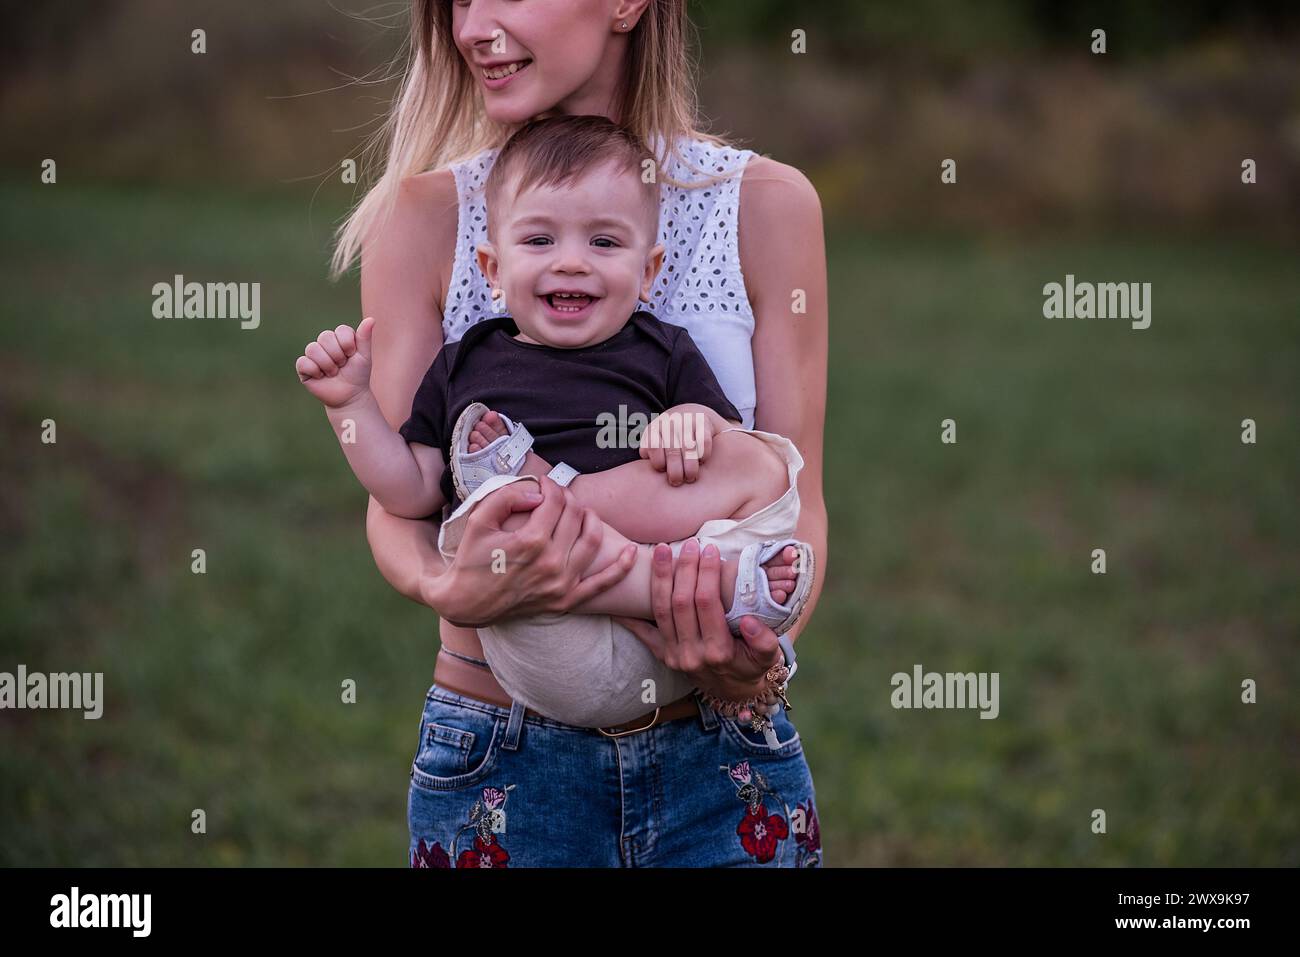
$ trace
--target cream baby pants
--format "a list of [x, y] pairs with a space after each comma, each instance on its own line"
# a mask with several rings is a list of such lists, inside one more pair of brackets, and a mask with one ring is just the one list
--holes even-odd
[[[589, 728], [620, 725], [692, 692], [694, 685], [685, 674], [668, 668], [632, 633], [604, 615], [555, 614], [511, 619], [478, 630], [484, 655], [501, 687], [515, 700], [557, 721]], [[695, 534], [701, 546], [714, 543], [723, 559], [734, 560], [749, 543], [793, 537], [801, 510], [796, 481], [804, 462], [793, 442], [782, 436], [764, 431], [733, 428], [723, 431], [745, 431], [774, 446], [787, 464], [788, 486], [782, 497], [742, 520], [725, 519], [706, 521]], [[449, 561], [455, 558], [470, 512], [485, 496], [515, 481], [533, 480], [528, 476], [494, 476], [482, 484], [442, 524], [438, 541], [440, 552]], [[685, 539], [670, 543], [676, 557]]]

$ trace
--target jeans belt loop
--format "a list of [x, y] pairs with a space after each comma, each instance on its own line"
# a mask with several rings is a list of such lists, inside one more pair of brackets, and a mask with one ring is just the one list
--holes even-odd
[[692, 694], [699, 710], [702, 724], [704, 731], [711, 731], [715, 729], [719, 726], [719, 718], [716, 712], [711, 707], [704, 703], [703, 697], [697, 690]]
[[525, 713], [525, 706], [519, 702], [513, 699], [502, 748], [513, 751], [518, 750], [521, 731], [524, 723]]

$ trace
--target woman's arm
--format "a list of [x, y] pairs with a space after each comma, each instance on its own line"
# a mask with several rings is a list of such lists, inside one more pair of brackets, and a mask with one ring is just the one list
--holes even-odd
[[[403, 183], [390, 218], [361, 252], [361, 314], [376, 317], [372, 346], [371, 388], [387, 422], [396, 430], [406, 419], [421, 379], [442, 346], [442, 299], [454, 257], [457, 222], [457, 197], [454, 179], [449, 169], [409, 177]], [[427, 576], [438, 576], [447, 568], [436, 546], [438, 527], [433, 521], [402, 519], [387, 512], [371, 496], [367, 513], [367, 537], [378, 568], [395, 590], [415, 601], [425, 602], [421, 585]]]
[[755, 317], [753, 349], [757, 393], [755, 427], [789, 437], [801, 453], [805, 464], [798, 481], [801, 509], [795, 537], [810, 543], [816, 556], [816, 577], [811, 597], [791, 635], [792, 642], [805, 627], [821, 593], [827, 569], [827, 517], [823, 489], [823, 436], [827, 387], [828, 299], [822, 212], [817, 191], [800, 171], [767, 158], [756, 158], [747, 166], [741, 185], [738, 221], [740, 256], [748, 295]]

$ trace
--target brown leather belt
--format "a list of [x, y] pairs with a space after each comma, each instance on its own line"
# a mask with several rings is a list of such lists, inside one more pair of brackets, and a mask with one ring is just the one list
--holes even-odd
[[[510, 709], [513, 703], [499, 685], [489, 668], [471, 662], [440, 649], [435, 665], [434, 684], [449, 691], [487, 703]], [[646, 730], [655, 725], [699, 714], [699, 710], [692, 693], [667, 705], [659, 707], [624, 725], [593, 729], [611, 738]], [[530, 708], [525, 708], [525, 715], [533, 717], [548, 717]]]

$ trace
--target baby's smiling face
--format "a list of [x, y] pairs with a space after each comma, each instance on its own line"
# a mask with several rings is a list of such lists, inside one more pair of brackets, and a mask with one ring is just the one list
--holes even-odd
[[513, 188], [503, 190], [491, 218], [492, 241], [478, 247], [478, 262], [490, 284], [504, 290], [506, 310], [519, 328], [521, 341], [561, 348], [580, 348], [610, 339], [626, 322], [639, 301], [649, 302], [650, 290], [663, 261], [664, 247], [656, 244], [658, 206], [649, 207], [638, 173], [609, 162], [592, 169], [568, 184], [532, 186], [516, 194]]

